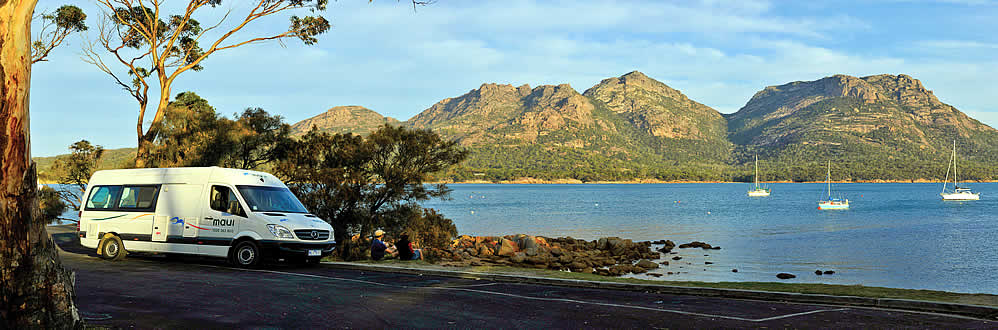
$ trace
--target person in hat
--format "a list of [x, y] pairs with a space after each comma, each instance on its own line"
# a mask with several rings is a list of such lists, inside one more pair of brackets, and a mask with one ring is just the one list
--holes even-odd
[[372, 260], [380, 260], [384, 258], [386, 254], [387, 254], [393, 257], [397, 255], [397, 251], [394, 246], [389, 246], [383, 241], [384, 237], [384, 231], [379, 229], [374, 232], [375, 237], [372, 242], [371, 251], [371, 256]]

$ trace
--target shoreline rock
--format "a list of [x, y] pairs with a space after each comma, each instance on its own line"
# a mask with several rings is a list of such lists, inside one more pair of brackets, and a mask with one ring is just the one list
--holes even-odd
[[454, 240], [448, 249], [438, 251], [443, 261], [439, 264], [446, 266], [497, 265], [503, 265], [600, 274], [610, 276], [645, 273], [649, 269], [659, 268], [657, 263], [650, 261], [660, 259], [660, 253], [651, 250], [651, 242], [635, 242], [617, 237], [607, 237], [592, 241], [588, 241], [566, 237], [552, 238], [520, 234], [503, 236], [474, 236], [463, 235]]

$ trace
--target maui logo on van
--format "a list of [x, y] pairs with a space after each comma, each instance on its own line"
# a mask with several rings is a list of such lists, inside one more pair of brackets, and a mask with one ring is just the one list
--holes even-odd
[[185, 225], [201, 230], [210, 230], [205, 228], [199, 227], [193, 224], [185, 223], [185, 220], [178, 217], [174, 217], [170, 219], [171, 223], [175, 225]]
[[234, 224], [234, 219], [212, 219], [212, 226], [233, 226]]

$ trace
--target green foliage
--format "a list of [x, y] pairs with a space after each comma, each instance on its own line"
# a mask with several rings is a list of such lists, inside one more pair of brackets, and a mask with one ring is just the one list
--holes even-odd
[[230, 120], [220, 117], [207, 101], [192, 92], [184, 92], [177, 95], [175, 101], [171, 102], [167, 109], [164, 119], [154, 131], [158, 133], [150, 150], [149, 167], [169, 167], [214, 166], [220, 164], [227, 154], [231, 152], [234, 138], [231, 133], [236, 125]]
[[440, 258], [439, 251], [448, 248], [453, 240], [457, 237], [458, 232], [456, 227], [452, 221], [434, 210], [422, 208], [418, 205], [413, 204], [396, 208], [389, 213], [385, 222], [384, 229], [395, 237], [404, 233], [409, 235], [412, 242], [419, 242], [417, 248], [422, 248], [425, 261], [434, 262]]
[[283, 122], [283, 117], [277, 115], [271, 116], [261, 108], [247, 108], [237, 119], [234, 131], [235, 137], [231, 145], [231, 153], [222, 165], [226, 167], [248, 169], [255, 169], [264, 164], [283, 158], [290, 148], [293, 142], [290, 136], [290, 125]]
[[40, 15], [42, 21], [40, 33], [34, 39], [31, 45], [31, 53], [32, 63], [43, 61], [52, 50], [60, 45], [69, 34], [79, 32], [86, 31], [88, 28], [85, 23], [87, 16], [80, 8], [72, 5], [63, 5], [53, 13], [44, 13]]
[[[467, 154], [452, 141], [443, 140], [438, 134], [428, 131], [385, 125], [367, 137], [350, 134], [331, 134], [312, 130], [295, 143], [285, 158], [275, 167], [275, 174], [284, 181], [311, 211], [332, 224], [337, 242], [348, 243], [352, 232], [366, 238], [377, 227], [391, 226], [405, 228], [412, 212], [402, 212], [418, 207], [418, 203], [434, 198], [445, 198], [451, 190], [442, 184], [429, 186], [424, 184], [430, 175], [462, 161]], [[344, 246], [340, 251], [347, 252], [351, 247]]]
[[165, 117], [156, 130], [157, 135], [150, 149], [150, 161], [145, 164], [150, 167], [224, 166], [233, 168], [254, 169], [273, 162], [282, 157], [291, 149], [290, 126], [284, 123], [282, 117], [278, 115], [271, 116], [262, 108], [248, 108], [233, 121], [217, 114], [208, 101], [191, 92], [179, 93], [167, 109]]
[[63, 201], [61, 194], [52, 188], [44, 185], [38, 192], [38, 200], [41, 219], [47, 223], [53, 222], [61, 216], [66, 211], [67, 206]]
[[71, 153], [68, 157], [57, 159], [52, 166], [57, 177], [60, 187], [57, 192], [62, 201], [69, 207], [78, 211], [82, 203], [84, 192], [89, 179], [97, 169], [104, 154], [104, 150], [102, 146], [95, 146], [85, 139], [72, 144], [69, 148]]

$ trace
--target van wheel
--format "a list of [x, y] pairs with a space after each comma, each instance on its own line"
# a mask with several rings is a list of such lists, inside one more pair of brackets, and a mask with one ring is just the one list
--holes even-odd
[[123, 260], [126, 253], [120, 237], [112, 234], [106, 234], [102, 239], [100, 246], [101, 246], [100, 255], [104, 260], [118, 261]]
[[254, 267], [259, 263], [260, 257], [259, 250], [256, 244], [251, 241], [243, 241], [235, 246], [232, 253], [231, 261], [236, 265], [242, 267]]

